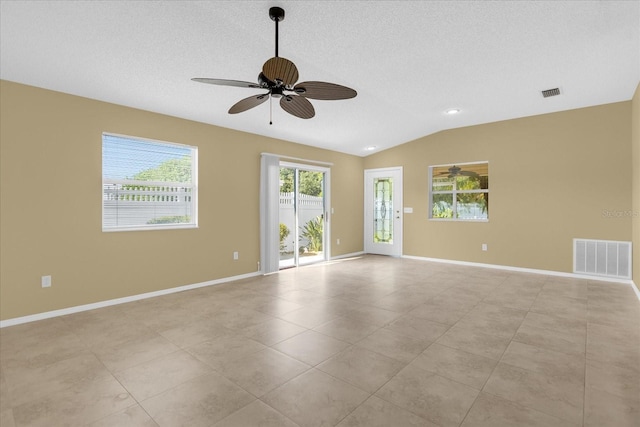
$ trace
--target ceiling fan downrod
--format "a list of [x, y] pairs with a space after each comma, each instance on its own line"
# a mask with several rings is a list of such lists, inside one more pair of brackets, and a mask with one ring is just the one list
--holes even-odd
[[284, 19], [285, 13], [283, 9], [279, 7], [271, 7], [269, 10], [269, 15], [271, 19], [275, 22], [275, 57], [278, 57], [278, 34], [279, 36], [278, 29], [278, 23]]

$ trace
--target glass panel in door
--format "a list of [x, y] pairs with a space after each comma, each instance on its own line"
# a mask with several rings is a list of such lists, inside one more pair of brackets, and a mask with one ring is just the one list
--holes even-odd
[[279, 265], [281, 269], [325, 260], [325, 249], [324, 216], [325, 208], [324, 193], [325, 173], [320, 171], [307, 170], [295, 168], [280, 167], [280, 261]]
[[389, 177], [383, 178], [373, 178], [374, 203], [373, 238], [374, 243], [387, 244], [393, 244], [393, 219], [394, 215], [393, 210], [393, 178]]
[[299, 264], [306, 264], [325, 260], [324, 259], [324, 172], [307, 170], [298, 170], [298, 191], [297, 196], [298, 206], [297, 210], [298, 214], [299, 233], [298, 246]]
[[279, 242], [280, 258], [279, 265], [280, 269], [297, 266], [296, 251], [296, 239], [297, 222], [295, 198], [296, 178], [296, 169], [280, 167], [280, 190], [279, 213], [279, 230], [280, 244]]

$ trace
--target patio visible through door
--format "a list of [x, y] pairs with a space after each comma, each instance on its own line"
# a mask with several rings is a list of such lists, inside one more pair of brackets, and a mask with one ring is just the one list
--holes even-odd
[[326, 227], [327, 223], [326, 210], [326, 181], [328, 170], [324, 168], [280, 162], [280, 209], [279, 213], [280, 253], [279, 267], [282, 269], [326, 260]]

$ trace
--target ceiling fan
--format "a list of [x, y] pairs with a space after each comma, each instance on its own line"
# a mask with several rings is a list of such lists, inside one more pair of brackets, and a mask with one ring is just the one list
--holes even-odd
[[298, 77], [298, 70], [293, 62], [285, 58], [278, 56], [278, 23], [284, 19], [285, 13], [281, 7], [271, 7], [268, 12], [270, 17], [275, 23], [275, 56], [265, 62], [256, 83], [242, 81], [208, 78], [192, 78], [193, 81], [210, 84], [226, 86], [243, 87], [255, 89], [267, 89], [266, 93], [251, 96], [241, 100], [232, 106], [229, 110], [229, 114], [235, 114], [246, 111], [259, 105], [271, 98], [279, 98], [281, 107], [287, 112], [302, 119], [308, 119], [315, 116], [315, 111], [313, 106], [307, 99], [328, 100], [339, 100], [353, 98], [357, 95], [356, 90], [337, 84], [318, 81], [307, 81], [296, 84]]
[[460, 168], [460, 167], [455, 166], [455, 165], [447, 169], [449, 170], [438, 174], [440, 176], [444, 175], [448, 175], [448, 178], [452, 178], [458, 176], [468, 176], [474, 178], [479, 178], [479, 174], [475, 172], [471, 171], [465, 171]]

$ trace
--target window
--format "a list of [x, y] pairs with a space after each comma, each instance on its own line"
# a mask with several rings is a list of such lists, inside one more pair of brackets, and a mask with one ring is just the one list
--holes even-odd
[[489, 206], [489, 183], [488, 162], [431, 166], [429, 170], [430, 205], [430, 213], [429, 218], [447, 220], [488, 220]]
[[103, 176], [102, 205], [102, 231], [116, 231], [197, 227], [197, 147], [104, 133], [102, 137], [102, 172]]

